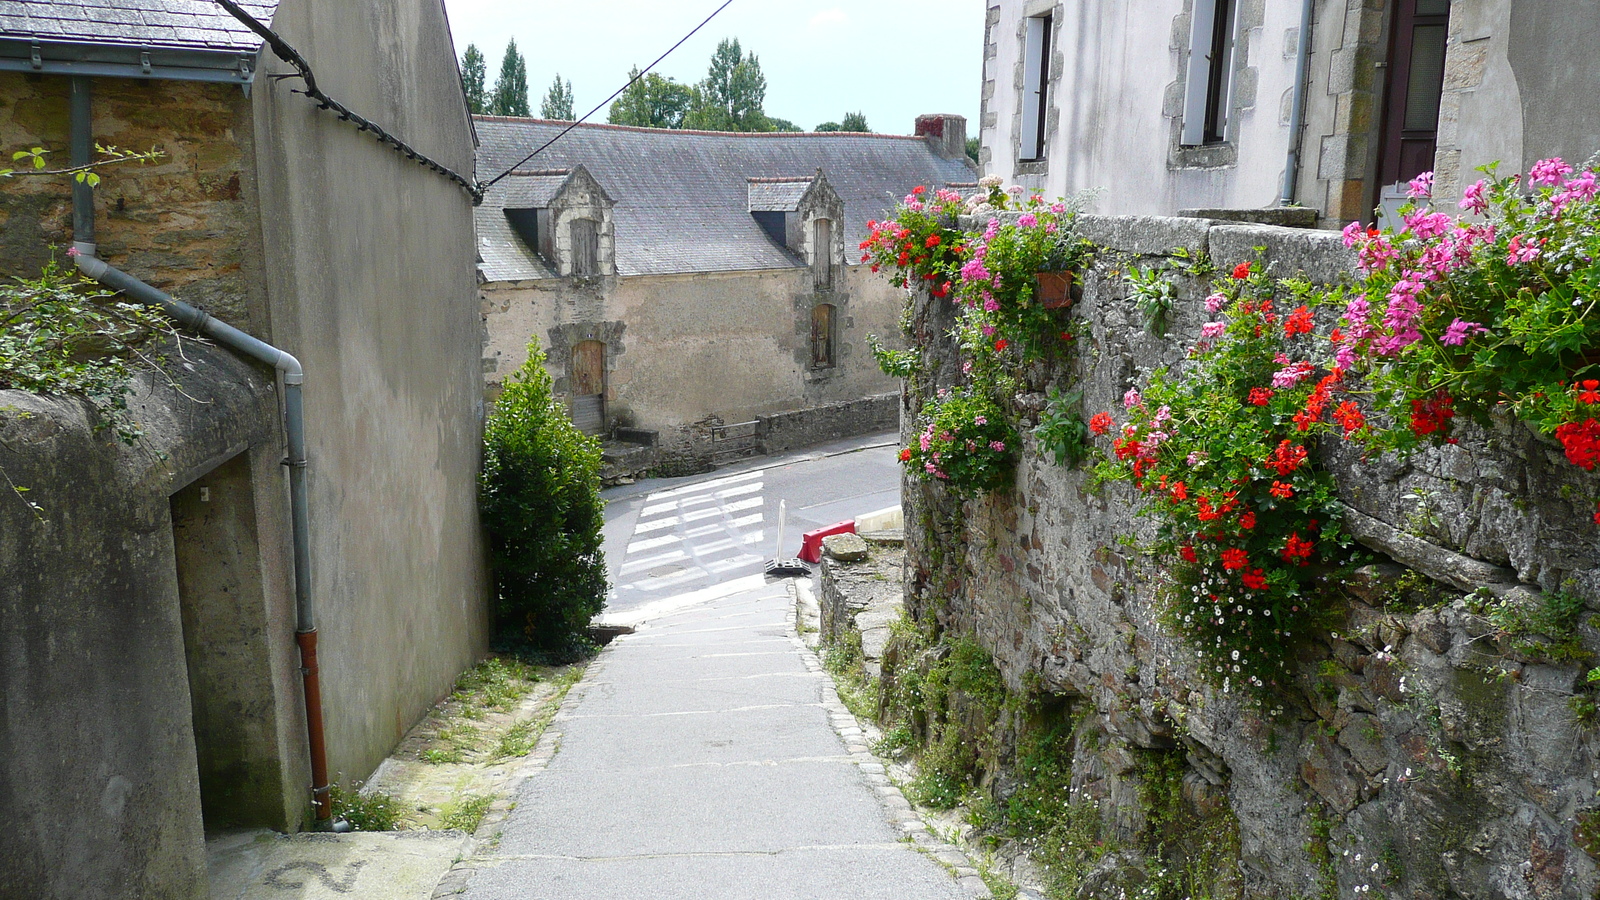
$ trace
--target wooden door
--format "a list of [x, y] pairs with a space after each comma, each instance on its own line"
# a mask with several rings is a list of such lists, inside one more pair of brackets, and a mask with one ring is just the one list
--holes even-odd
[[828, 291], [832, 289], [833, 273], [833, 244], [831, 219], [817, 219], [814, 223], [813, 261], [814, 289], [818, 291]]
[[593, 276], [599, 274], [598, 263], [598, 236], [597, 223], [590, 219], [578, 219], [573, 221], [571, 228], [573, 251], [573, 276]]
[[1393, 22], [1378, 177], [1379, 192], [1378, 205], [1387, 209], [1404, 201], [1406, 183], [1434, 166], [1446, 52], [1450, 0], [1396, 0]]
[[605, 345], [600, 341], [587, 340], [578, 343], [572, 350], [571, 370], [572, 401], [571, 411], [574, 424], [587, 434], [600, 434], [604, 432], [605, 418], [604, 408], [605, 374]]

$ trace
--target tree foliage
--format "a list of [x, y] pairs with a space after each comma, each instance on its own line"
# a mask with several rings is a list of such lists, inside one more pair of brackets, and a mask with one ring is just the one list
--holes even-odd
[[590, 648], [585, 629], [603, 605], [607, 586], [601, 534], [605, 509], [599, 493], [600, 447], [597, 440], [578, 431], [553, 393], [542, 350], [531, 343], [528, 361], [508, 379], [486, 426], [480, 510], [489, 545], [495, 592], [496, 629], [504, 636], [519, 635], [535, 649], [557, 659], [576, 658]]
[[518, 52], [514, 38], [508, 42], [498, 78], [495, 83], [490, 103], [490, 112], [495, 115], [508, 116], [529, 116], [531, 112], [529, 102], [528, 87], [525, 58]]
[[640, 77], [636, 66], [628, 74], [632, 83], [611, 106], [608, 119], [611, 124], [674, 129], [682, 128], [693, 98], [693, 88], [652, 72]]
[[570, 121], [575, 120], [573, 87], [570, 80], [563, 81], [558, 72], [541, 103], [541, 117], [547, 119]]
[[470, 112], [476, 115], [489, 113], [489, 98], [486, 85], [486, 62], [484, 57], [474, 44], [469, 44], [464, 53], [461, 62], [461, 74], [466, 102]]
[[840, 131], [847, 132], [867, 133], [871, 131], [864, 114], [860, 112], [850, 112], [845, 115], [840, 124]]
[[722, 40], [713, 54], [707, 76], [694, 88], [692, 108], [686, 117], [685, 126], [692, 129], [718, 131], [761, 132], [774, 130], [763, 109], [766, 87], [766, 80], [755, 55], [744, 53], [737, 39]]

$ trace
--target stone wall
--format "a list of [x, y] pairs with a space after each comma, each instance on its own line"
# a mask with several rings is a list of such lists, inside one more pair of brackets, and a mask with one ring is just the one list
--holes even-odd
[[[159, 150], [162, 157], [149, 163], [112, 165], [102, 170], [102, 184], [94, 191], [100, 256], [108, 262], [245, 330], [260, 332], [270, 319], [264, 312], [265, 292], [260, 283], [260, 238], [254, 202], [254, 144], [250, 121], [250, 101], [237, 85], [99, 78], [91, 82], [94, 140], [129, 151]], [[34, 276], [49, 258], [66, 264], [65, 248], [72, 242], [72, 198], [62, 177], [14, 177], [5, 181], [5, 200], [0, 205], [0, 258], [9, 273]], [[50, 169], [69, 165], [68, 79], [4, 72], [0, 74], [0, 149], [9, 168], [11, 152], [43, 145]]]
[[[1539, 592], [1563, 588], [1600, 610], [1600, 530], [1591, 518], [1600, 480], [1564, 462], [1558, 446], [1514, 422], [1460, 430], [1460, 445], [1421, 451], [1408, 462], [1361, 460], [1346, 448], [1323, 447], [1322, 459], [1338, 476], [1352, 531], [1377, 559], [1344, 586], [1343, 622], [1307, 646], [1297, 686], [1276, 719], [1212, 685], [1192, 666], [1193, 655], [1158, 620], [1161, 567], [1122, 539], [1148, 534], [1148, 524], [1135, 515], [1139, 497], [1126, 485], [1093, 486], [1087, 470], [1056, 467], [1025, 432], [1050, 386], [1072, 384], [1084, 391], [1085, 414], [1113, 407], [1144, 370], [1181, 362], [1204, 317], [1205, 282], [1183, 279], [1167, 337], [1149, 336], [1119, 280], [1104, 266], [1087, 273], [1083, 299], [1075, 309], [1089, 337], [1065, 368], [1031, 367], [1014, 405], [1024, 418], [1024, 452], [1014, 487], [962, 505], [920, 481], [906, 480], [907, 608], [921, 621], [976, 640], [991, 653], [1010, 689], [1085, 716], [1072, 752], [1074, 804], [1098, 800], [1110, 835], [1130, 842], [1150, 827], [1141, 804], [1139, 752], [1169, 750], [1183, 759], [1183, 797], [1198, 810], [1223, 804], [1237, 817], [1240, 885], [1248, 896], [1561, 897], [1592, 897], [1600, 885], [1596, 756], [1593, 696], [1582, 680], [1600, 640], [1585, 611], [1575, 631], [1578, 661], [1559, 662], [1471, 610], [1465, 590], [1536, 606]], [[1084, 235], [1110, 248], [1150, 260], [1178, 247], [1208, 252], [1223, 269], [1261, 254], [1279, 275], [1302, 271], [1320, 282], [1344, 278], [1352, 262], [1337, 235], [1191, 219], [1082, 217]], [[956, 311], [950, 302], [922, 295], [915, 301], [913, 344], [923, 348], [923, 373], [904, 399], [903, 420], [911, 430], [926, 396], [959, 379], [958, 353], [947, 336]], [[987, 782], [995, 793], [1014, 788], [1017, 776], [1000, 771]]]

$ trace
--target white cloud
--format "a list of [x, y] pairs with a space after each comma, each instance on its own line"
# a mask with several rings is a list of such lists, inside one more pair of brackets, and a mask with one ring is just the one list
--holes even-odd
[[812, 17], [808, 23], [810, 28], [816, 30], [829, 30], [847, 25], [850, 17], [841, 9], [836, 7], [821, 11]]

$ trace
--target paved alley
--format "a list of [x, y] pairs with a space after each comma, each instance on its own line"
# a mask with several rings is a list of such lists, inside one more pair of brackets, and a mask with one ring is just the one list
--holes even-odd
[[621, 898], [748, 900], [930, 900], [970, 898], [982, 888], [971, 875], [960, 883], [903, 836], [934, 846], [868, 752], [828, 679], [791, 629], [793, 602], [788, 584], [773, 582], [665, 615], [615, 642], [593, 663], [546, 735], [560, 746], [544, 771], [526, 780], [496, 848], [483, 850], [465, 890], [470, 900], [611, 900]]

